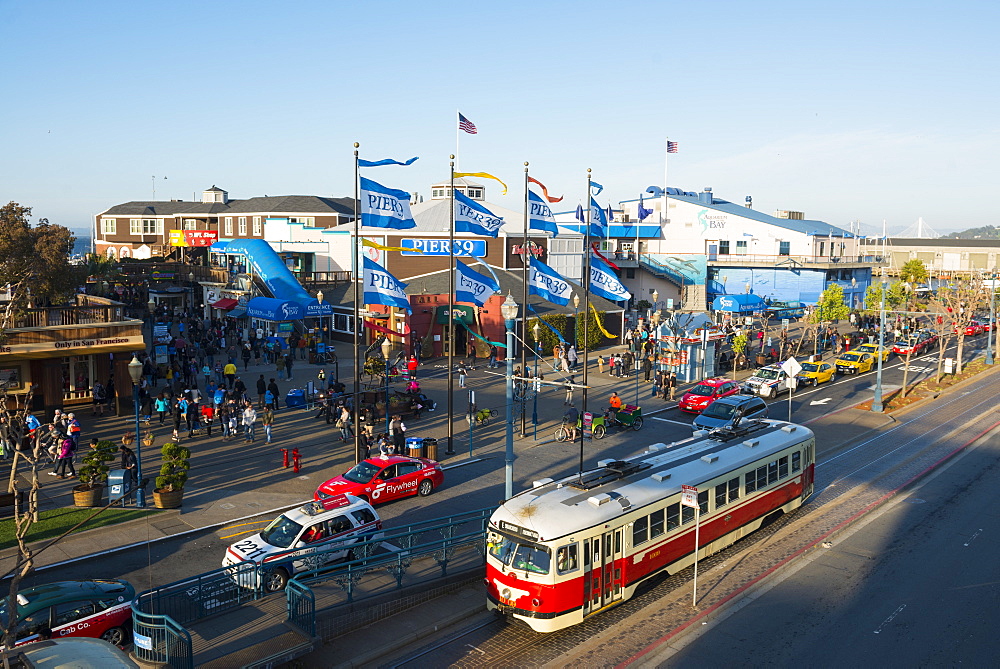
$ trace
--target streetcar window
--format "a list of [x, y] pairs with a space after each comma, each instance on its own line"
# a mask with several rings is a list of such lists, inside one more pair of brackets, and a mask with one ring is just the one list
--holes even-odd
[[648, 528], [648, 524], [649, 520], [647, 516], [636, 519], [633, 525], [632, 542], [633, 546], [638, 546], [647, 541], [649, 537]]
[[516, 543], [506, 536], [496, 533], [491, 532], [488, 537], [488, 541], [487, 545], [489, 554], [504, 564], [509, 564], [510, 558], [516, 547]]
[[700, 513], [707, 514], [709, 510], [709, 490], [705, 490], [698, 493], [698, 501], [699, 505]]
[[767, 469], [767, 482], [768, 484], [776, 482], [779, 478], [778, 474], [779, 470], [778, 465], [778, 461], [773, 461], [768, 464]]
[[791, 466], [792, 472], [796, 472], [800, 471], [801, 467], [801, 453], [797, 451], [792, 453], [791, 458]]
[[754, 492], [756, 489], [756, 470], [746, 473], [745, 478], [745, 486], [747, 494]]
[[733, 502], [739, 499], [740, 495], [740, 481], [738, 477], [732, 479], [728, 482], [729, 492], [728, 501]]
[[767, 486], [767, 466], [763, 466], [758, 468], [756, 472], [757, 478], [757, 489], [761, 489]]
[[564, 574], [578, 569], [578, 558], [577, 545], [576, 543], [561, 547], [557, 550], [557, 568], [560, 574]]
[[615, 548], [614, 550], [615, 554], [621, 554], [622, 550], [622, 531], [616, 531], [615, 536], [614, 542]]
[[584, 561], [585, 567], [590, 565], [591, 560], [590, 559], [590, 541], [586, 539], [583, 543], [583, 547]]
[[666, 510], [667, 530], [669, 531], [677, 528], [680, 524], [680, 506], [678, 502], [667, 506]]
[[694, 508], [686, 506], [682, 506], [682, 524], [686, 524], [694, 521], [695, 517], [695, 513]]
[[527, 545], [518, 545], [510, 566], [513, 568], [540, 574], [545, 574], [549, 573], [550, 555], [548, 549]]
[[788, 456], [781, 457], [778, 462], [779, 472], [778, 474], [780, 479], [785, 479], [788, 475]]
[[649, 517], [650, 537], [653, 538], [660, 536], [664, 533], [664, 512], [662, 509], [652, 513]]
[[715, 506], [717, 509], [723, 506], [727, 503], [727, 483], [723, 483], [715, 486]]

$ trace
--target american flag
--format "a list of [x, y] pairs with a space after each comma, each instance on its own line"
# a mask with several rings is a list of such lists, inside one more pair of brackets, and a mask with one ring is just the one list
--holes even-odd
[[679, 143], [667, 140], [667, 153], [678, 153], [678, 144]]
[[469, 134], [477, 134], [477, 129], [475, 125], [469, 120], [460, 113], [459, 114], [459, 121], [458, 125], [459, 129], [464, 131]]

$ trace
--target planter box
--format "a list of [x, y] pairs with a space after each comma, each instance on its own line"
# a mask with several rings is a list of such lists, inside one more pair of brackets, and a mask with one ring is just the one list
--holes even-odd
[[183, 494], [183, 490], [162, 492], [157, 489], [153, 491], [154, 504], [156, 508], [165, 509], [175, 509], [181, 506]]
[[73, 488], [74, 505], [77, 507], [95, 507], [102, 506], [103, 493], [104, 489], [104, 485], [100, 485], [89, 488], [82, 486], [77, 486]]

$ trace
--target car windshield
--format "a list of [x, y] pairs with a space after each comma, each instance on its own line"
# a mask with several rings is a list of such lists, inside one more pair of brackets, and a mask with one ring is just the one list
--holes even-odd
[[373, 464], [366, 461], [362, 461], [343, 475], [343, 478], [355, 483], [367, 484], [381, 471], [382, 467]]
[[286, 548], [290, 547], [302, 529], [301, 525], [290, 520], [286, 516], [282, 515], [277, 518], [268, 525], [261, 533], [261, 538], [269, 544], [281, 548]]
[[819, 371], [819, 365], [815, 363], [803, 363], [801, 366], [802, 370], [806, 372], [815, 372]]
[[841, 358], [842, 360], [852, 362], [858, 361], [861, 357], [857, 354], [850, 353], [848, 354], [844, 354]]
[[753, 375], [759, 378], [771, 380], [779, 378], [779, 372], [775, 369], [768, 369], [764, 368], [766, 369], [760, 369]]
[[721, 400], [711, 403], [702, 414], [704, 416], [721, 419], [728, 420], [733, 416], [736, 406], [724, 401]]
[[717, 386], [712, 386], [705, 384], [698, 384], [689, 391], [689, 394], [699, 396], [710, 396], [714, 394], [716, 390]]
[[487, 539], [489, 554], [504, 564], [516, 569], [542, 574], [548, 574], [550, 567], [550, 553], [548, 548], [534, 544], [524, 539], [517, 539], [495, 532], [490, 532]]

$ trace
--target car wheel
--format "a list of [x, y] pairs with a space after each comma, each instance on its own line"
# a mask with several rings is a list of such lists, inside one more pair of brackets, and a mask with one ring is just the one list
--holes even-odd
[[126, 635], [125, 630], [121, 627], [114, 627], [105, 631], [100, 638], [105, 641], [115, 646], [121, 646], [125, 645]]
[[282, 568], [278, 568], [272, 571], [265, 572], [263, 576], [263, 587], [264, 591], [269, 593], [278, 592], [285, 588], [289, 579], [289, 576], [286, 570]]
[[433, 482], [429, 479], [423, 479], [419, 485], [418, 494], [425, 497], [430, 495], [433, 490]]
[[761, 390], [761, 396], [765, 398], [769, 398], [772, 396], [773, 392], [771, 388], [767, 387]]
[[371, 502], [367, 495], [357, 495], [358, 499], [370, 504]]
[[813, 377], [811, 380], [811, 384], [814, 388], [815, 387], [818, 385], [819, 381], [817, 377]]
[[634, 417], [632, 425], [632, 429], [636, 431], [640, 430], [643, 424], [643, 419], [640, 417]]

